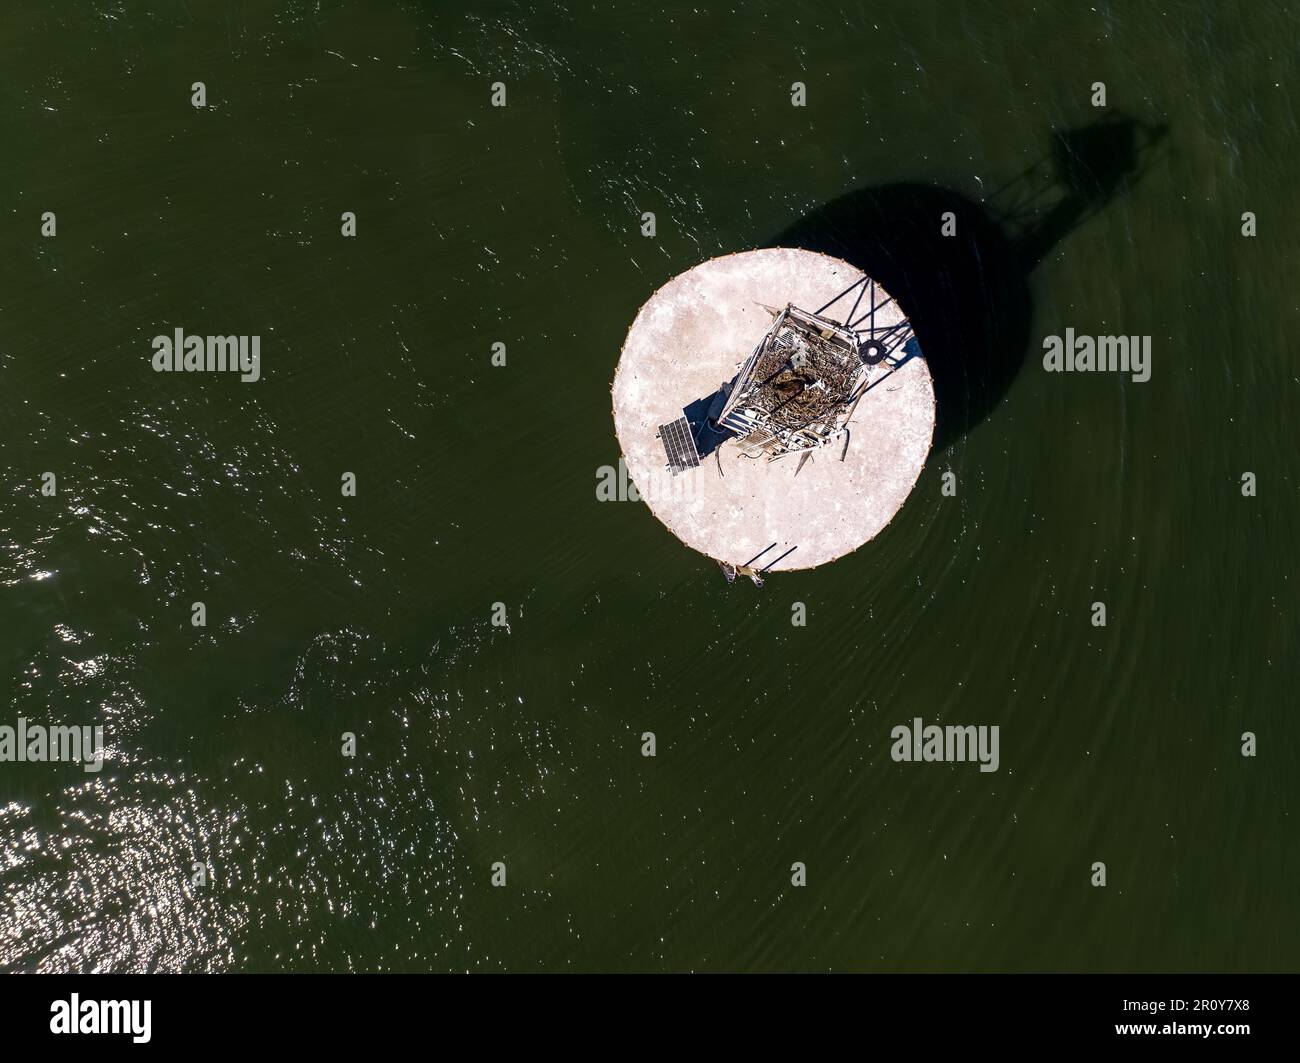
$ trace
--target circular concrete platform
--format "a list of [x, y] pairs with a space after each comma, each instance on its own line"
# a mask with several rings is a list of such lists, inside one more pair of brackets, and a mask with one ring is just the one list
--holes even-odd
[[[870, 370], [869, 385], [849, 422], [848, 446], [840, 439], [815, 451], [801, 468], [797, 453], [773, 461], [743, 457], [733, 440], [701, 459], [701, 466], [670, 477], [658, 429], [682, 416], [684, 408], [715, 393], [723, 382], [730, 381], [772, 324], [773, 316], [761, 303], [779, 309], [789, 304], [814, 312], [865, 275], [844, 261], [806, 250], [774, 248], [727, 255], [702, 263], [668, 282], [642, 307], [628, 333], [612, 385], [614, 422], [630, 479], [657, 518], [686, 545], [718, 561], [779, 571], [811, 568], [842, 557], [878, 534], [901, 508], [926, 462], [934, 429], [935, 405], [932, 381], [923, 357], [905, 357], [903, 350]], [[905, 320], [892, 299], [877, 311], [877, 331]], [[852, 305], [853, 293], [824, 313], [842, 322]], [[877, 286], [875, 300], [878, 306], [886, 294]], [[858, 315], [869, 309], [864, 295]]]

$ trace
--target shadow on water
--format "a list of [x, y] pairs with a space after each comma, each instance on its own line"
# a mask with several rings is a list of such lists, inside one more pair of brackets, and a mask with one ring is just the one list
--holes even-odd
[[[1143, 175], [1167, 129], [1115, 114], [1087, 126], [1053, 133], [1049, 153], [979, 203], [953, 191], [924, 183], [902, 183], [852, 191], [813, 211], [775, 237], [770, 244], [824, 252], [845, 259], [883, 285], [909, 317], [935, 383], [938, 409], [935, 444], [941, 450], [960, 438], [993, 410], [1014, 381], [1026, 356], [1032, 312], [1028, 275], [1065, 236], [1130, 188]], [[956, 235], [944, 236], [941, 232], [946, 211], [956, 218]]]

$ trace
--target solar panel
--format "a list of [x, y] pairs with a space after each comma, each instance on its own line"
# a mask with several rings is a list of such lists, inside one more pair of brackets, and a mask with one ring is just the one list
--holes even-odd
[[673, 476], [687, 469], [698, 467], [700, 463], [698, 453], [688, 420], [683, 416], [668, 424], [660, 426], [658, 435], [664, 446], [671, 471]]

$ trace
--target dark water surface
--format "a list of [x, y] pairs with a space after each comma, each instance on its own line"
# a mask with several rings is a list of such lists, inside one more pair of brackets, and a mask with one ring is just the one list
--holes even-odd
[[[584, 969], [1294, 969], [1300, 961], [1296, 381], [1300, 16], [1291, 3], [965, 3], [674, 5], [72, 3], [19, 0], [0, 12], [0, 422], [3, 723], [103, 725], [105, 766], [0, 763], [0, 966], [25, 970]], [[709, 256], [778, 242], [838, 251], [879, 272], [911, 306], [941, 388], [941, 436], [910, 501], [878, 540], [827, 568], [731, 587], [636, 504], [596, 501], [596, 469], [618, 461], [608, 390], [627, 325], [655, 287]], [[1001, 727], [1001, 770], [892, 762], [889, 729], [913, 719]], [[1041, 338], [1066, 330], [1152, 336], [1152, 380], [1044, 372]], [[262, 379], [152, 372], [150, 338], [174, 330], [262, 337]], [[1058, 186], [1029, 208], [983, 199], [1045, 160]], [[958, 240], [936, 240], [940, 204], [961, 204]], [[641, 212], [657, 213], [657, 238], [640, 236]], [[490, 107], [492, 82], [507, 83], [508, 106]], [[41, 238], [41, 212], [57, 214], [57, 237]], [[658, 757], [640, 756], [642, 732], [656, 732]]]

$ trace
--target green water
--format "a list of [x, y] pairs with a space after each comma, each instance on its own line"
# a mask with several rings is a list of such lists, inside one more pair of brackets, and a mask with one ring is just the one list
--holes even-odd
[[[1299, 16], [1292, 5], [999, 3], [573, 5], [130, 3], [95, 5], [18, 0], [0, 13], [5, 79], [0, 101], [0, 363], [3, 723], [103, 725], [108, 759], [98, 775], [71, 764], [0, 763], [0, 967], [24, 970], [1293, 970], [1300, 961], [1297, 738], [1296, 396]], [[863, 255], [890, 256], [902, 211], [930, 237], [927, 195], [975, 203], [1052, 151], [1053, 134], [1120, 116], [1160, 133], [1133, 177], [1052, 237], [1022, 272], [973, 279], [917, 326], [1000, 364], [941, 389], [941, 438], [909, 502], [880, 538], [830, 567], [731, 587], [638, 504], [596, 501], [596, 470], [618, 460], [608, 391], [627, 324], [658, 285], [707, 257], [777, 242], [864, 240]], [[1041, 338], [1065, 331], [1152, 336], [1152, 380], [1044, 372]], [[913, 719], [1001, 727], [1001, 768], [892, 762], [889, 729]], [[152, 371], [150, 338], [175, 330], [261, 336], [262, 379]], [[888, 232], [845, 235], [826, 207], [849, 196]], [[917, 286], [929, 276], [924, 252], [905, 262]], [[341, 212], [357, 213], [357, 238], [340, 235]], [[640, 235], [642, 211], [657, 213], [657, 237]]]

